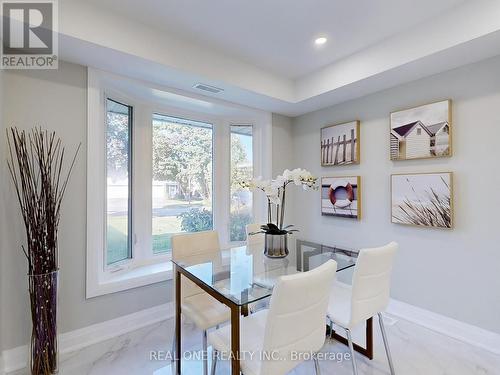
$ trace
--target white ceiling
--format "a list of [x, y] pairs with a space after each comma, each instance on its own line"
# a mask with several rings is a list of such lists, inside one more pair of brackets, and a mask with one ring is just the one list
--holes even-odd
[[[59, 0], [59, 51], [61, 59], [151, 83], [166, 90], [178, 90], [177, 94], [210, 96], [214, 99], [292, 116], [299, 115], [494, 56], [500, 55], [500, 0], [252, 0]], [[200, 82], [223, 88], [223, 92], [212, 94], [193, 89], [193, 85]], [[317, 36], [326, 34], [330, 41], [321, 49], [316, 49], [311, 41]]]
[[[464, 2], [464, 0], [360, 0], [353, 1], [339, 0], [255, 0], [251, 1], [213, 0], [85, 0], [97, 6], [103, 7], [112, 12], [186, 40], [192, 41], [287, 78], [299, 78], [386, 39], [434, 18], [439, 23], [439, 15]], [[328, 43], [320, 48], [313, 45], [314, 38], [321, 35], [329, 38]]]

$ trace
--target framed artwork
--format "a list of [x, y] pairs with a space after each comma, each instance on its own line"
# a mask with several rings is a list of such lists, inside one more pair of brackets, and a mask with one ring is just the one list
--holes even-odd
[[321, 129], [321, 166], [333, 166], [353, 164], [359, 164], [360, 158], [360, 144], [359, 135], [360, 121], [353, 121], [351, 122], [328, 126]]
[[321, 181], [321, 209], [322, 215], [342, 217], [356, 219], [361, 219], [361, 193], [360, 176], [348, 176], [346, 177], [323, 177]]
[[443, 157], [447, 157], [452, 155], [452, 132], [451, 109], [451, 99], [391, 113], [390, 126], [390, 154], [391, 160], [404, 160]]
[[391, 186], [392, 206], [391, 211], [393, 223], [426, 227], [445, 228], [453, 228], [453, 175], [450, 171], [442, 173], [400, 174], [391, 176]]

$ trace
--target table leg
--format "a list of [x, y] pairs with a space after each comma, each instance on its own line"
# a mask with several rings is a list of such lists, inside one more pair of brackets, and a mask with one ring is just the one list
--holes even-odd
[[239, 359], [240, 345], [240, 312], [239, 306], [235, 304], [236, 305], [231, 306], [231, 375], [240, 375], [240, 364]]
[[249, 309], [248, 304], [246, 304], [241, 306], [241, 314], [242, 316], [247, 317], [249, 314]]
[[181, 350], [181, 274], [176, 265], [175, 268], [175, 304], [175, 360], [176, 374], [179, 375], [181, 374], [181, 357], [182, 359]]
[[373, 358], [373, 316], [366, 321], [366, 355], [371, 361]]

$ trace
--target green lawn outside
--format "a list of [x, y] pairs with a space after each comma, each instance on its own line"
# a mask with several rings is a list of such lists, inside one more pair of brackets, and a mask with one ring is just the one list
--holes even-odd
[[[107, 219], [107, 263], [108, 265], [127, 258], [128, 256], [128, 245], [127, 240], [128, 224], [126, 215], [120, 216], [110, 215]], [[152, 219], [152, 245], [154, 254], [159, 254], [171, 252], [171, 237], [176, 234], [182, 232], [181, 227], [181, 219], [174, 215], [169, 216], [154, 216]], [[163, 207], [167, 209], [185, 211], [194, 208], [204, 208], [211, 209], [210, 203], [203, 201], [193, 201], [189, 203], [179, 200], [168, 200]]]
[[152, 230], [153, 236], [153, 253], [156, 254], [171, 251], [171, 237], [175, 234], [181, 232], [181, 219], [174, 216], [169, 216], [165, 217], [153, 217], [153, 226]]
[[[127, 229], [127, 216], [108, 216], [107, 246], [107, 263], [111, 264], [124, 259], [128, 258]], [[159, 254], [171, 251], [171, 239], [172, 235], [181, 232], [180, 227], [180, 219], [171, 216], [169, 217], [155, 217], [153, 220], [153, 236], [152, 240], [153, 246], [153, 254]]]
[[128, 257], [127, 228], [127, 216], [108, 216], [107, 231], [107, 264], [111, 264], [124, 259]]

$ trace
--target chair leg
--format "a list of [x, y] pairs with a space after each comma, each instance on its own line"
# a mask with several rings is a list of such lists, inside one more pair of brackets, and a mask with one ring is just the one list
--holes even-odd
[[317, 375], [321, 375], [320, 367], [319, 365], [319, 361], [316, 355], [314, 357], [315, 373]]
[[214, 349], [213, 348], [212, 355], [212, 360], [211, 375], [215, 375], [216, 370], [216, 366], [218, 358], [218, 351]]
[[333, 339], [333, 321], [330, 319], [329, 318], [330, 322], [330, 326], [329, 324], [330, 330], [330, 340]]
[[388, 359], [391, 375], [395, 375], [395, 372], [393, 364], [387, 337], [383, 320], [382, 314], [380, 312], [378, 313], [379, 323], [383, 339], [387, 357]]
[[353, 344], [351, 332], [349, 329], [345, 328], [346, 333], [351, 354], [353, 369], [354, 375], [358, 375], [354, 349]]
[[203, 352], [202, 354], [203, 362], [203, 373], [204, 375], [208, 375], [208, 368], [207, 347], [208, 349], [207, 340], [207, 330], [203, 330], [202, 348]]

